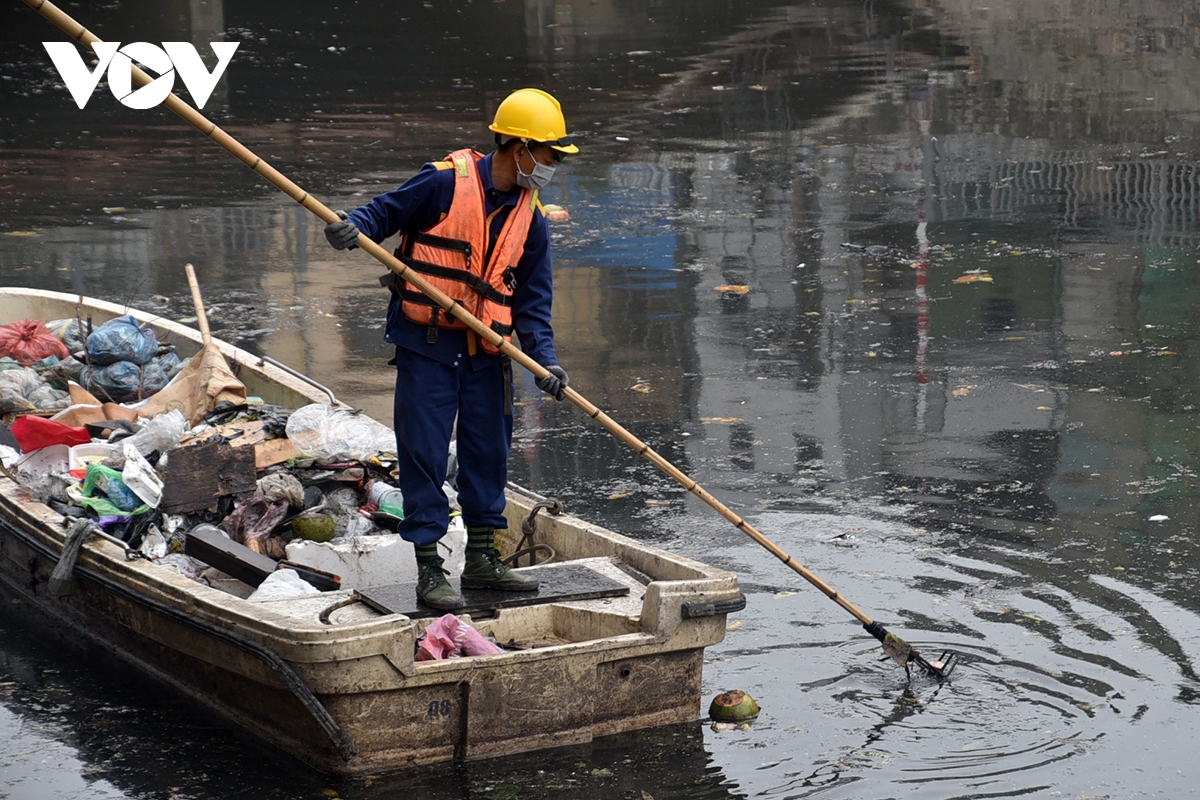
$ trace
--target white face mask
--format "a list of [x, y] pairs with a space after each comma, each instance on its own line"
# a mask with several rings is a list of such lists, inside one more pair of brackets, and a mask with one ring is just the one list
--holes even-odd
[[[539, 190], [545, 188], [551, 180], [555, 172], [555, 167], [541, 163], [534, 159], [534, 167], [532, 173], [524, 173], [521, 169], [519, 156], [516, 161], [517, 183], [521, 187], [533, 190]], [[532, 159], [532, 152], [527, 149]]]

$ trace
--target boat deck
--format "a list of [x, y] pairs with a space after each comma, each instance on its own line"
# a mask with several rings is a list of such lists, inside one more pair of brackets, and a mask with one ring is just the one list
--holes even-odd
[[[565, 563], [584, 566], [628, 589], [626, 595], [578, 600], [549, 599], [540, 602], [535, 598], [518, 608], [502, 608], [466, 614], [454, 612], [467, 619], [484, 634], [495, 633], [496, 622], [503, 617], [506, 629], [518, 617], [544, 614], [547, 605], [612, 617], [624, 626], [635, 626], [641, 618], [646, 586], [624, 569], [612, 557], [596, 557], [525, 568], [521, 570], [535, 576], [538, 571]], [[353, 590], [346, 589], [301, 597], [254, 601], [256, 605], [295, 622], [298, 627], [327, 627], [319, 620], [323, 611], [353, 596]], [[389, 616], [364, 602], [355, 602], [337, 609], [329, 614], [329, 624], [334, 627], [359, 624]], [[247, 596], [252, 588], [238, 581], [226, 580], [220, 588], [240, 596]], [[528, 640], [539, 642], [530, 646], [545, 646], [567, 643], [566, 639], [555, 636], [540, 636]], [[435, 620], [437, 615], [416, 621], [419, 629]], [[518, 641], [516, 649], [529, 649]]]

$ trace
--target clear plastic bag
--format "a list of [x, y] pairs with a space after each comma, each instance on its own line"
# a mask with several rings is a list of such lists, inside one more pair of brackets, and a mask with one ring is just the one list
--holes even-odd
[[182, 576], [204, 584], [203, 573], [209, 568], [206, 564], [181, 553], [170, 553], [153, 562]]
[[345, 531], [337, 535], [351, 540], [374, 533], [381, 531], [370, 519], [359, 514], [354, 514], [346, 519]]
[[0, 370], [0, 414], [64, 408], [69, 405], [69, 394], [51, 388], [35, 370], [25, 368]]
[[336, 409], [326, 404], [312, 404], [301, 408], [292, 413], [287, 422], [286, 432], [293, 445], [304, 455], [326, 460], [349, 459], [363, 461], [383, 453], [394, 453], [396, 449], [395, 435], [391, 429], [377, 422], [361, 412], [347, 409]]
[[45, 324], [47, 329], [62, 342], [71, 353], [78, 353], [84, 349], [84, 341], [83, 328], [79, 320], [72, 318], [54, 320]]
[[358, 512], [361, 505], [361, 500], [359, 492], [352, 488], [344, 486], [333, 490], [326, 494], [324, 500], [326, 512], [335, 519], [335, 538], [353, 538], [374, 527], [369, 519]]
[[181, 411], [174, 409], [168, 412], [143, 421], [141, 429], [123, 441], [131, 444], [145, 457], [154, 452], [162, 454], [178, 446], [179, 440], [189, 428], [189, 424]]

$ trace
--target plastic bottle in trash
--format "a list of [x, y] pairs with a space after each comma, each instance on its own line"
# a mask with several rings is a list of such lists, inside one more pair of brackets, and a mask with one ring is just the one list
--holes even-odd
[[376, 480], [368, 487], [368, 502], [377, 508], [371, 515], [376, 522], [393, 529], [403, 518], [403, 498], [401, 490], [382, 481]]

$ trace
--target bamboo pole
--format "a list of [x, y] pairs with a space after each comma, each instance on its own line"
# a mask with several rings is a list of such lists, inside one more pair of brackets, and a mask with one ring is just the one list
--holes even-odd
[[[932, 674], [943, 675], [942, 667], [929, 664], [909, 645], [876, 622], [666, 459], [623, 427], [569, 385], [563, 395], [590, 417], [693, 494], [854, 617], [902, 664], [917, 663]], [[174, 94], [170, 93], [162, 103], [168, 108], [326, 223], [339, 221], [336, 213], [302, 189]], [[480, 321], [466, 309], [410, 269], [377, 243], [360, 233], [357, 245], [435, 302], [452, 317], [464, 323], [481, 338], [496, 346], [499, 351], [541, 379], [549, 374], [548, 370]], [[47, 0], [22, 0], [80, 44], [91, 47], [98, 38]], [[135, 65], [131, 67], [133, 80], [141, 87], [154, 80]]]
[[190, 262], [185, 265], [185, 270], [197, 316], [198, 325], [202, 335], [202, 341], [205, 346], [211, 344], [212, 339], [203, 300], [193, 266]]

